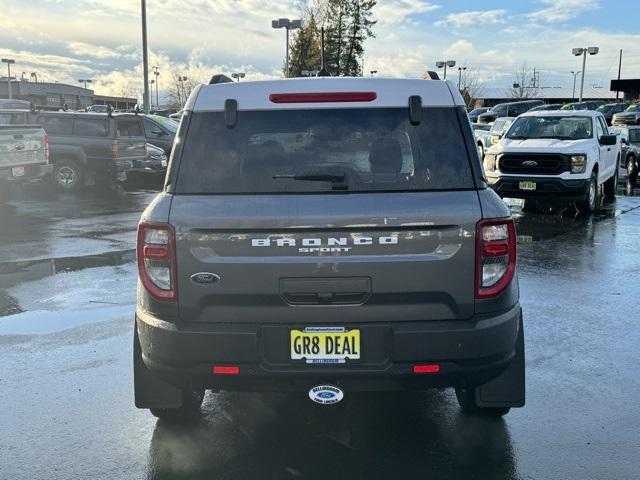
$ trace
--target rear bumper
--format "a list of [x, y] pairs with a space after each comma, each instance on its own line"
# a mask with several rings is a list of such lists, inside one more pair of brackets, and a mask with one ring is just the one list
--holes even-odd
[[[181, 326], [160, 320], [141, 312], [136, 313], [136, 324], [144, 363], [149, 370], [164, 380], [178, 387], [188, 386], [218, 390], [259, 391], [304, 391], [320, 383], [336, 384], [348, 389], [366, 391], [415, 389], [434, 387], [467, 387], [482, 384], [499, 375], [514, 358], [521, 314], [520, 306], [497, 315], [478, 317], [471, 320], [447, 321], [401, 322], [386, 324], [350, 324], [348, 328], [359, 328], [361, 332], [362, 361], [338, 365], [308, 365], [304, 363], [295, 363], [289, 359], [289, 330], [301, 325], [197, 325]], [[212, 375], [213, 365], [239, 365], [239, 375]], [[413, 374], [413, 364], [428, 364], [440, 365], [439, 374]]]
[[[545, 199], [555, 199], [565, 201], [577, 201], [582, 200], [587, 196], [590, 179], [568, 180], [550, 177], [514, 177], [504, 176], [496, 178], [487, 178], [489, 186], [497, 192], [501, 197], [518, 198], [526, 199], [530, 198]], [[536, 190], [521, 190], [518, 183], [523, 181], [532, 181], [536, 182]]]
[[34, 165], [24, 165], [24, 175], [18, 176], [14, 176], [13, 168], [4, 168], [0, 169], [0, 179], [10, 182], [22, 183], [28, 181], [39, 179], [53, 172], [53, 165], [49, 164], [38, 164]]

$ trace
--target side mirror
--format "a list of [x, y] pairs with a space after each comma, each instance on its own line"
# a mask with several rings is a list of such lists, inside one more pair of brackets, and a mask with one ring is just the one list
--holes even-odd
[[626, 139], [622, 138], [621, 140], [621, 144], [626, 145], [628, 145], [628, 141]]
[[160, 130], [152, 130], [151, 132], [152, 134], [162, 136], [166, 134], [164, 131]]
[[599, 139], [600, 144], [606, 146], [611, 146], [616, 145], [617, 139], [618, 138], [614, 135], [601, 135]]

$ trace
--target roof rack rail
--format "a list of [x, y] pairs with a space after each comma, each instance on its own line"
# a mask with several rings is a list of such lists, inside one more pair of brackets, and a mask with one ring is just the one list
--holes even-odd
[[440, 80], [438, 73], [434, 71], [427, 71], [427, 76], [432, 80]]
[[233, 82], [233, 80], [227, 76], [223, 74], [216, 74], [211, 77], [211, 79], [208, 85], [212, 85], [216, 84]]

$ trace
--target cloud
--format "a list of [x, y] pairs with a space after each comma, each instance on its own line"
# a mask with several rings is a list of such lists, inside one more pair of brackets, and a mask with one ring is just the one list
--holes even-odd
[[75, 42], [70, 42], [66, 45], [72, 53], [79, 56], [88, 56], [98, 58], [118, 58], [122, 54], [115, 50], [105, 46], [100, 46], [82, 42]]
[[398, 23], [404, 21], [406, 18], [416, 14], [430, 12], [440, 8], [440, 6], [423, 0], [387, 0], [378, 4], [374, 9], [375, 16], [379, 23]]
[[467, 27], [476, 24], [484, 25], [491, 24], [505, 23], [504, 17], [507, 11], [503, 9], [492, 9], [494, 10], [476, 11], [471, 11], [448, 14], [444, 19], [434, 23], [438, 26]]
[[527, 14], [528, 18], [535, 21], [550, 23], [555, 23], [564, 22], [575, 18], [585, 12], [598, 9], [600, 6], [598, 0], [541, 0], [542, 3], [550, 6]]

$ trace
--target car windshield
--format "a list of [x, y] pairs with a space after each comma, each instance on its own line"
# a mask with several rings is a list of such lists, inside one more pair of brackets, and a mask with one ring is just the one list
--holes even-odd
[[509, 127], [513, 123], [513, 119], [502, 118], [495, 121], [492, 126], [490, 130], [491, 134], [500, 135], [504, 133]]
[[155, 122], [159, 124], [168, 131], [172, 134], [176, 134], [179, 124], [175, 121], [169, 118], [158, 115], [150, 115], [149, 117]]
[[640, 143], [640, 129], [631, 129], [630, 128], [628, 138], [629, 136], [629, 141], [635, 143]]
[[399, 191], [461, 189], [471, 188], [474, 184], [455, 108], [426, 108], [420, 125], [412, 126], [405, 108], [382, 108], [377, 109], [339, 109], [250, 111], [240, 112], [237, 125], [231, 129], [226, 127], [224, 112], [195, 112], [189, 123], [189, 134], [185, 141], [176, 188], [176, 193], [256, 193], [319, 192], [335, 190], [364, 191]]
[[630, 105], [627, 109], [627, 111], [635, 111], [640, 109], [640, 105], [638, 104], [633, 104], [635, 105]]
[[517, 119], [507, 133], [506, 138], [517, 139], [552, 138], [566, 140], [575, 140], [592, 138], [592, 121], [590, 117], [568, 116], [526, 116]]

